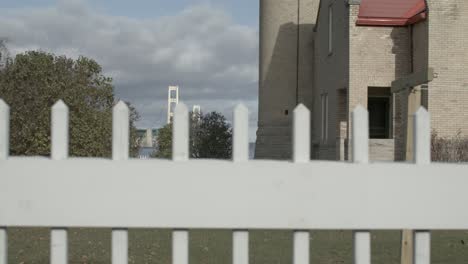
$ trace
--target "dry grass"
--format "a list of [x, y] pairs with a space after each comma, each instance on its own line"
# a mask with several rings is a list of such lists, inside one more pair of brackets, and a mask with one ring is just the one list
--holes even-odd
[[438, 162], [450, 162], [452, 163], [457, 162], [468, 162], [468, 138], [462, 136], [459, 132], [455, 137], [449, 138], [439, 137], [435, 131], [432, 135], [432, 148], [431, 146], [432, 154], [432, 160]]
[[[69, 264], [110, 264], [111, 242], [111, 229], [69, 229]], [[171, 230], [163, 230], [143, 229], [139, 230], [131, 229], [129, 233], [129, 264], [171, 264]], [[9, 230], [9, 263], [18, 264], [44, 264], [49, 263], [49, 229], [15, 228]], [[190, 250], [191, 264], [232, 264], [232, 239], [230, 231], [210, 230], [190, 230]], [[253, 230], [250, 234], [250, 263], [257, 264], [292, 264], [292, 231], [277, 231]], [[352, 231], [312, 231], [310, 245], [311, 263], [326, 264], [341, 264], [352, 263], [353, 253]], [[451, 263], [460, 264], [468, 263], [468, 231], [437, 231], [432, 233], [432, 264], [447, 264]], [[379, 264], [399, 264], [401, 232], [397, 231], [372, 231], [372, 263]]]

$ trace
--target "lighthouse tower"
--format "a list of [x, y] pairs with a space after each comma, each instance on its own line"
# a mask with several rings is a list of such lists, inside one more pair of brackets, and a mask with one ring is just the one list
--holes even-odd
[[302, 103], [310, 109], [312, 108], [313, 95], [314, 27], [320, 0], [260, 0], [260, 42], [259, 107], [258, 126], [255, 158], [263, 159], [289, 159], [291, 155], [291, 128], [293, 111], [298, 104]]

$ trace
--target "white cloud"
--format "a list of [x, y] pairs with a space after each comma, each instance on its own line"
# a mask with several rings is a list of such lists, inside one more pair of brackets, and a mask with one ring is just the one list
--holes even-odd
[[[221, 111], [229, 117], [231, 112], [225, 106], [233, 106], [235, 102], [243, 101], [251, 108], [252, 116], [256, 117], [257, 84], [258, 76], [258, 29], [236, 24], [225, 11], [214, 8], [210, 5], [192, 6], [174, 15], [152, 19], [137, 19], [125, 17], [112, 16], [94, 11], [89, 4], [80, 0], [58, 1], [56, 7], [1, 10], [0, 25], [0, 37], [7, 37], [12, 54], [33, 49], [39, 49], [69, 56], [75, 58], [80, 55], [93, 58], [101, 64], [106, 73], [114, 78], [117, 96], [132, 102], [140, 112], [143, 118], [139, 126], [159, 126], [165, 122], [166, 98], [167, 86], [173, 84], [181, 86], [181, 99], [189, 103], [200, 104], [206, 109]], [[254, 119], [252, 129], [256, 129]]]

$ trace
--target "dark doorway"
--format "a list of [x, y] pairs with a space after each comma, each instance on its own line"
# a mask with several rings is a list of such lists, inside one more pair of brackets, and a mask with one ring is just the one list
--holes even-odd
[[369, 134], [370, 138], [377, 139], [386, 139], [390, 138], [390, 109], [391, 103], [389, 97], [369, 97], [368, 100], [369, 122]]

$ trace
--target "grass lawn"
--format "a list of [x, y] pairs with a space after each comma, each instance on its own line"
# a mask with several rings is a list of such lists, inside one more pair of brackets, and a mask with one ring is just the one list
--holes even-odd
[[[129, 231], [129, 263], [143, 264], [148, 263], [171, 264], [171, 232], [167, 230], [133, 230]], [[25, 229], [10, 228], [8, 232], [9, 236], [9, 264], [49, 263], [49, 230], [33, 228]], [[109, 229], [69, 229], [69, 253], [70, 263], [110, 263], [110, 243], [111, 233]], [[292, 233], [288, 231], [250, 231], [250, 264], [292, 264]], [[231, 264], [232, 237], [230, 231], [190, 230], [190, 250], [191, 264]], [[348, 231], [312, 231], [311, 236], [311, 263], [327, 264], [352, 263], [352, 233]], [[438, 231], [432, 233], [432, 264], [446, 264], [450, 263], [463, 264], [468, 263], [468, 231]], [[400, 232], [392, 231], [378, 231], [372, 233], [372, 263], [378, 264], [399, 263], [400, 244]]]

